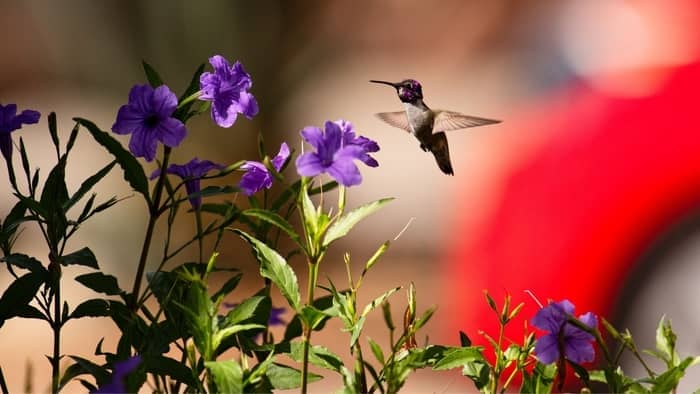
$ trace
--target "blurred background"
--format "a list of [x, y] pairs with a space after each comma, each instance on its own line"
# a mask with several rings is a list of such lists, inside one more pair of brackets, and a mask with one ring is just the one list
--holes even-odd
[[[543, 302], [568, 298], [577, 306], [577, 313], [593, 312], [630, 329], [642, 348], [653, 348], [655, 326], [663, 314], [673, 322], [681, 355], [700, 354], [696, 300], [700, 253], [700, 141], [696, 94], [700, 89], [700, 5], [693, 1], [460, 1], [314, 1], [286, 2], [89, 1], [51, 2], [4, 0], [0, 23], [3, 40], [0, 62], [0, 103], [39, 110], [43, 115], [39, 125], [21, 130], [33, 164], [46, 174], [54, 162], [44, 125], [47, 113], [56, 110], [64, 137], [72, 127], [71, 117], [86, 117], [108, 131], [133, 84], [145, 82], [139, 62], [147, 60], [176, 92], [183, 90], [195, 68], [216, 53], [242, 62], [251, 75], [260, 113], [252, 121], [240, 117], [232, 129], [217, 129], [205, 115], [188, 124], [189, 136], [174, 154], [173, 162], [184, 163], [194, 156], [224, 163], [257, 158], [257, 135], [262, 133], [271, 156], [283, 140], [300, 151], [299, 129], [341, 118], [354, 122], [359, 132], [379, 142], [379, 169], [362, 168], [363, 185], [349, 190], [350, 206], [391, 195], [398, 199], [356, 228], [338, 249], [351, 252], [358, 269], [380, 244], [411, 223], [364, 284], [367, 301], [392, 286], [417, 284], [419, 307], [439, 306], [426, 331], [431, 342], [457, 344], [461, 329], [477, 343], [485, 343], [478, 330], [491, 333], [498, 327], [482, 296], [485, 289], [500, 302], [507, 293], [526, 305], [507, 337], [521, 342], [523, 327], [539, 307], [526, 290]], [[369, 78], [396, 81], [406, 78], [421, 81], [427, 105], [500, 120], [503, 124], [449, 133], [455, 177], [446, 177], [412, 137], [379, 121], [372, 114], [403, 109], [393, 89], [368, 83]], [[86, 225], [74, 248], [89, 244], [105, 270], [118, 276], [123, 287], [129, 288], [146, 225], [145, 206], [127, 188], [117, 170], [97, 192], [105, 200], [114, 195], [127, 199]], [[50, 329], [44, 324], [13, 319], [0, 328], [0, 362], [11, 390], [48, 391], [50, 366], [43, 355], [51, 352]], [[85, 319], [65, 327], [64, 353], [90, 356], [100, 338], [114, 347], [116, 331], [107, 319]], [[110, 158], [84, 134], [69, 165], [68, 187], [72, 190]], [[408, 392], [462, 392], [474, 389], [460, 374], [422, 373], [408, 381]], [[242, 241], [230, 235], [219, 261], [254, 273], [255, 265]], [[17, 251], [45, 257], [37, 232], [28, 228], [17, 243]], [[346, 345], [329, 329], [315, 340], [347, 356]], [[331, 278], [344, 278], [341, 254], [330, 256], [323, 267]], [[66, 279], [66, 293], [70, 304], [94, 295]], [[388, 336], [378, 315], [369, 324], [368, 335], [385, 345]], [[7, 189], [0, 196], [0, 211], [4, 216], [15, 202]], [[233, 294], [243, 298], [253, 294], [262, 283], [249, 282]], [[339, 386], [341, 381], [330, 378], [311, 387], [321, 393]], [[395, 317], [406, 307], [403, 294], [394, 297]], [[189, 238], [190, 223], [182, 223], [181, 241]], [[0, 272], [0, 289], [5, 289], [11, 277]], [[682, 392], [700, 384], [687, 380]], [[7, 182], [4, 165], [0, 177]]]

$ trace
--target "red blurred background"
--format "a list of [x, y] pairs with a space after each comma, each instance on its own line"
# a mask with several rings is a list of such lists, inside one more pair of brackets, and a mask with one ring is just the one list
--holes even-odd
[[[600, 59], [582, 60], [594, 52], [581, 53], [569, 59], [581, 58], [580, 77], [523, 108], [507, 127], [511, 133], [539, 133], [540, 143], [517, 154], [523, 158], [503, 172], [504, 185], [497, 202], [481, 222], [475, 224], [468, 209], [461, 211], [453, 224], [455, 231], [447, 241], [448, 249], [445, 267], [450, 285], [445, 297], [456, 317], [446, 331], [464, 330], [477, 343], [487, 345], [479, 329], [495, 337], [498, 331], [497, 317], [479, 294], [484, 289], [501, 303], [505, 294], [512, 295], [514, 304], [524, 302], [526, 306], [505, 332], [509, 339], [521, 344], [525, 327], [539, 307], [531, 294], [540, 301], [568, 299], [576, 305], [578, 315], [591, 311], [625, 328], [630, 326], [633, 336], [647, 348], [653, 348], [654, 324], [663, 314], [677, 324], [681, 357], [699, 352], [696, 337], [700, 319], [696, 318], [700, 254], [697, 249], [700, 202], [700, 118], [698, 114], [698, 92], [700, 88], [700, 65], [697, 51], [688, 51], [686, 61], [664, 65], [664, 49], [652, 50], [644, 61], [619, 64], [620, 58], [631, 58], [636, 48], [621, 45]], [[635, 26], [622, 24], [608, 27], [609, 41], [622, 43], [617, 35], [633, 34], [624, 30]], [[684, 21], [698, 21], [698, 6], [684, 3]], [[656, 8], [658, 18], [678, 12], [668, 3]], [[685, 34], [698, 34], [697, 23], [685, 26]], [[580, 3], [571, 6], [582, 18], [587, 12]], [[459, 202], [475, 192], [464, 189], [454, 201]], [[700, 381], [690, 378], [680, 390], [684, 391]], [[589, 49], [609, 44], [581, 44]], [[654, 8], [643, 2], [629, 5]], [[629, 365], [627, 371], [640, 369]]]

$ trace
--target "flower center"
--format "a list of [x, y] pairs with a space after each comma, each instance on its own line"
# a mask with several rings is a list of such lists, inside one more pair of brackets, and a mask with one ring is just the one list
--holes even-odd
[[144, 121], [145, 126], [149, 128], [154, 128], [158, 125], [159, 121], [159, 117], [155, 114], [151, 114], [145, 118]]

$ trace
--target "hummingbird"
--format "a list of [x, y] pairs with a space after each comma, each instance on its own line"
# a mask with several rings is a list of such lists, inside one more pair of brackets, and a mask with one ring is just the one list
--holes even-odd
[[392, 82], [377, 80], [370, 80], [369, 82], [388, 85], [395, 88], [399, 98], [404, 104], [405, 111], [376, 113], [378, 118], [392, 126], [405, 130], [418, 139], [421, 150], [432, 152], [439, 167], [442, 172], [449, 175], [455, 175], [450, 160], [447, 138], [444, 131], [449, 131], [490, 124], [500, 123], [500, 120], [496, 120], [465, 115], [458, 112], [442, 110], [431, 109], [424, 103], [421, 84], [417, 81], [412, 79], [406, 79], [400, 82]]

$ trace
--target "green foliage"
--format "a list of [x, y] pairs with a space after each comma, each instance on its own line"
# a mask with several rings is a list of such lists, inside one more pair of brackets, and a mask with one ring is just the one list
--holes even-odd
[[89, 131], [95, 141], [107, 149], [109, 153], [113, 155], [116, 161], [120, 166], [124, 172], [124, 178], [134, 190], [142, 194], [147, 202], [150, 202], [148, 183], [144, 170], [137, 160], [126, 150], [122, 147], [120, 143], [108, 134], [100, 129], [92, 122], [88, 120], [80, 118], [74, 118], [75, 121]]
[[291, 307], [296, 311], [300, 311], [301, 299], [297, 278], [295, 273], [287, 263], [285, 259], [274, 250], [261, 241], [240, 230], [234, 231], [250, 244], [254, 250], [260, 266], [260, 275], [270, 280], [277, 286]]

